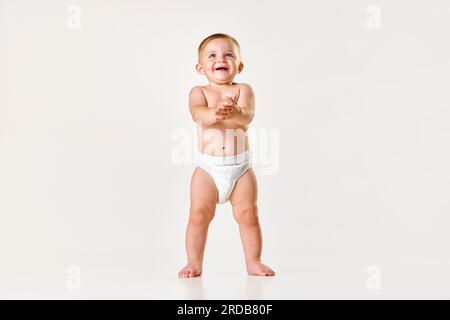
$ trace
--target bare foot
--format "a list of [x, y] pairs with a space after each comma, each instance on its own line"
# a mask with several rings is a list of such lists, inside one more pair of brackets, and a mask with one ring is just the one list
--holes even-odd
[[200, 276], [202, 273], [202, 266], [201, 262], [196, 263], [190, 262], [189, 262], [178, 274], [180, 278], [188, 278]]
[[251, 262], [247, 263], [247, 271], [249, 275], [260, 276], [274, 276], [275, 272], [270, 268], [263, 264], [259, 261], [254, 261], [256, 262]]

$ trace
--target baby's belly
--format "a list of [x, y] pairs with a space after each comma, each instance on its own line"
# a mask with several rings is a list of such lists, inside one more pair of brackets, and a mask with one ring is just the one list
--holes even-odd
[[249, 148], [249, 142], [246, 128], [229, 128], [207, 127], [198, 127], [198, 148], [200, 152], [214, 156], [230, 156], [239, 154], [248, 150]]

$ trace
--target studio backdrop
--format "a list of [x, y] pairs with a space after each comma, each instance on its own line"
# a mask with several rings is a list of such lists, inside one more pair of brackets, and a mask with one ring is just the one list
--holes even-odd
[[[363, 0], [245, 1], [67, 0], [0, 0], [0, 298], [21, 297], [123, 297], [184, 298], [194, 291], [200, 298], [417, 297], [450, 297], [450, 125], [450, 41], [450, 5], [449, 1]], [[276, 278], [262, 282], [246, 277], [239, 233], [228, 204], [218, 206], [208, 237], [203, 281], [193, 284], [202, 288], [189, 291], [176, 275], [185, 262], [184, 239], [189, 207], [189, 183], [195, 165], [196, 131], [188, 107], [188, 93], [193, 86], [206, 84], [206, 79], [196, 73], [197, 47], [203, 38], [217, 32], [229, 33], [240, 42], [244, 69], [235, 81], [251, 84], [256, 94], [256, 114], [248, 132], [254, 156], [254, 168], [258, 181], [258, 206], [264, 237], [264, 260], [278, 272]]]

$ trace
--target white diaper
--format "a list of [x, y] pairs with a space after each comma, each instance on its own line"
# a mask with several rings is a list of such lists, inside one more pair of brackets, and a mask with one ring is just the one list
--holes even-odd
[[197, 155], [197, 165], [208, 173], [214, 181], [218, 192], [218, 203], [224, 203], [228, 201], [230, 196], [237, 181], [247, 170], [251, 168], [251, 150], [247, 150], [247, 151], [234, 156], [213, 156], [198, 152]]

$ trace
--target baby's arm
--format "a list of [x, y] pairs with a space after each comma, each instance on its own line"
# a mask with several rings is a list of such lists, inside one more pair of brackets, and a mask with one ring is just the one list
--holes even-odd
[[217, 122], [217, 120], [215, 112], [215, 108], [208, 108], [208, 104], [205, 96], [203, 92], [201, 87], [197, 86], [190, 91], [189, 100], [189, 106], [192, 117], [195, 122], [199, 122], [203, 125], [209, 126]]
[[241, 84], [240, 87], [239, 98], [235, 99], [236, 105], [236, 109], [232, 116], [230, 120], [240, 125], [248, 125], [252, 120], [254, 116], [255, 108], [255, 99], [253, 90], [250, 85], [246, 84]]

